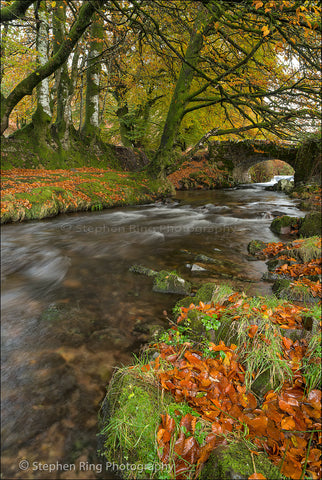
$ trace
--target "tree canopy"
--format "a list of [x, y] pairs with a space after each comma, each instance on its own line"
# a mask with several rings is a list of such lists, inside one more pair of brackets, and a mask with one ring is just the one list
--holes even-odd
[[[162, 175], [172, 167], [175, 147], [183, 150], [211, 137], [236, 138], [248, 136], [285, 139], [298, 141], [304, 135], [318, 130], [321, 118], [320, 73], [321, 8], [318, 1], [273, 1], [245, 0], [239, 3], [216, 0], [178, 0], [171, 2], [163, 0], [87, 0], [37, 0], [4, 1], [0, 12], [2, 76], [1, 99], [1, 133], [7, 133], [27, 123], [37, 123], [37, 132], [41, 132], [41, 125], [54, 126], [68, 149], [68, 132], [72, 128], [87, 136], [96, 135], [107, 141], [145, 149], [153, 157], [149, 168], [153, 174]], [[44, 81], [48, 83], [47, 116], [36, 115], [43, 100], [39, 87]]]

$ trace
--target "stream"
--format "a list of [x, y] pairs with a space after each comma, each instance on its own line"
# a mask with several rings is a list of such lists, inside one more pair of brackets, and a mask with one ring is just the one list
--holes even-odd
[[[146, 325], [168, 326], [166, 311], [169, 315], [179, 296], [152, 293], [152, 279], [127, 271], [132, 264], [140, 264], [158, 270], [175, 270], [186, 279], [194, 283], [215, 282], [226, 283], [251, 295], [266, 295], [271, 293], [271, 284], [260, 281], [267, 265], [262, 261], [250, 261], [247, 257], [247, 245], [253, 238], [267, 242], [280, 240], [268, 229], [272, 219], [278, 215], [305, 216], [297, 207], [297, 202], [283, 194], [263, 189], [268, 184], [251, 184], [232, 189], [209, 191], [178, 192], [173, 202], [111, 209], [98, 212], [61, 215], [56, 218], [19, 224], [9, 224], [2, 227], [2, 478], [30, 479], [114, 478], [112, 473], [100, 470], [96, 455], [98, 426], [97, 414], [109, 380], [115, 367], [128, 364], [148, 338]], [[192, 257], [200, 252], [216, 260], [206, 270], [199, 270]], [[84, 468], [78, 475], [73, 468], [81, 462]]]

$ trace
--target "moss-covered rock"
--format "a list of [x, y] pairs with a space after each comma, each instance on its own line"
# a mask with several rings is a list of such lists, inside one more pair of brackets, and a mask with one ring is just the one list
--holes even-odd
[[273, 220], [270, 226], [270, 228], [274, 233], [281, 234], [289, 234], [291, 231], [291, 227], [295, 228], [298, 223], [299, 223], [299, 219], [295, 217], [291, 217], [286, 215], [284, 216], [278, 217]]
[[247, 249], [248, 251], [251, 255], [255, 255], [262, 251], [266, 246], [267, 245], [263, 242], [259, 240], [253, 240], [248, 244]]
[[278, 260], [277, 258], [273, 258], [269, 260], [266, 263], [268, 270], [268, 271], [272, 272], [276, 270], [275, 269], [284, 264], [287, 263], [285, 260]]
[[[208, 316], [196, 310], [190, 310], [187, 315], [187, 319], [184, 320], [182, 325], [186, 326], [189, 330], [189, 338], [194, 341], [199, 342], [203, 339], [207, 339], [216, 343], [222, 340], [228, 343], [233, 343], [236, 339], [236, 332], [233, 323], [230, 319], [224, 319], [221, 321], [219, 327], [214, 321], [214, 328], [209, 328], [210, 322]], [[177, 314], [180, 307], [188, 307], [192, 303], [197, 305], [201, 302], [208, 304], [212, 302], [215, 304], [218, 303], [222, 304], [234, 292], [228, 285], [219, 285], [209, 282], [201, 286], [197, 291], [194, 297], [190, 296], [178, 301], [173, 311]]]
[[153, 291], [160, 293], [173, 293], [175, 294], [190, 295], [192, 286], [191, 283], [178, 276], [175, 272], [161, 271], [154, 276]]
[[206, 255], [202, 254], [198, 254], [194, 257], [194, 261], [208, 264], [206, 263], [216, 263], [216, 260]]
[[278, 191], [284, 192], [284, 193], [288, 194], [292, 192], [294, 188], [294, 181], [287, 179], [281, 179], [273, 186], [273, 190]]
[[308, 214], [307, 214], [303, 220], [302, 221], [299, 230], [299, 235], [303, 237], [309, 237], [319, 235], [321, 235], [322, 225], [322, 216], [321, 212], [312, 212]]
[[317, 303], [319, 300], [319, 298], [312, 295], [310, 287], [304, 284], [300, 285], [299, 284], [295, 285], [292, 282], [292, 280], [283, 279], [279, 279], [274, 282], [272, 289], [277, 298], [285, 299], [291, 302], [301, 302], [305, 304]]
[[272, 287], [272, 290], [275, 295], [279, 298], [284, 298], [286, 297], [281, 297], [282, 292], [283, 292], [288, 289], [291, 283], [291, 280], [285, 279], [279, 279], [275, 281]]
[[312, 236], [314, 237], [309, 237], [305, 239], [299, 248], [295, 248], [287, 251], [280, 252], [280, 255], [286, 254], [291, 257], [295, 258], [301, 262], [309, 262], [316, 259], [321, 257], [320, 236]]
[[267, 369], [267, 370], [261, 373], [252, 381], [251, 388], [252, 392], [256, 394], [256, 396], [263, 400], [265, 395], [268, 391], [272, 389], [274, 390], [280, 386], [280, 383], [278, 379], [273, 379], [272, 376], [272, 372], [270, 368]]
[[213, 302], [216, 303], [224, 301], [227, 297], [233, 293], [233, 290], [229, 286], [225, 285], [218, 285], [212, 282], [207, 282], [200, 287], [196, 292], [194, 296], [190, 296], [178, 301], [176, 304], [175, 309], [177, 309], [180, 307], [188, 307], [191, 303], [195, 304], [199, 304], [200, 300], [204, 303], [209, 303]]
[[[198, 478], [201, 480], [247, 480], [254, 472], [253, 462], [250, 450], [256, 447], [248, 448], [245, 442], [240, 441], [238, 442], [232, 443], [227, 447], [218, 447], [212, 454], [202, 470], [200, 475]], [[253, 455], [253, 457], [257, 473], [261, 473], [266, 479], [280, 479], [284, 478], [280, 473], [278, 469], [268, 458], [267, 454], [262, 452], [257, 455]]]
[[158, 272], [146, 267], [145, 267], [142, 265], [134, 264], [136, 265], [132, 265], [129, 269], [130, 272], [145, 275], [149, 277], [153, 277], [159, 274], [158, 273]]
[[130, 467], [115, 471], [123, 479], [144, 479], [155, 477], [151, 474], [152, 466], [160, 463], [157, 454], [155, 439], [156, 430], [160, 422], [160, 416], [173, 401], [170, 396], [162, 395], [155, 383], [154, 377], [148, 373], [142, 373], [140, 365], [119, 370], [115, 373], [110, 383], [108, 391], [101, 408], [99, 421], [100, 425], [99, 448], [99, 453], [109, 465], [126, 465]]

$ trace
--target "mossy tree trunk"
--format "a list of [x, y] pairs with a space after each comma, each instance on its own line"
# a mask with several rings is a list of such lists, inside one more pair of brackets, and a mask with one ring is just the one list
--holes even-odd
[[104, 32], [101, 18], [96, 14], [94, 17], [90, 30], [90, 44], [87, 62], [86, 85], [85, 121], [82, 130], [82, 135], [89, 137], [98, 137], [100, 133], [99, 120], [100, 115], [99, 102], [100, 80], [101, 64], [101, 60], [100, 56], [103, 50], [103, 36]]
[[[47, 135], [48, 129], [52, 119], [52, 113], [50, 103], [49, 81], [49, 77], [47, 77], [38, 84], [36, 89], [37, 93], [37, 105], [36, 112], [33, 114], [32, 121], [37, 136], [40, 140], [44, 140]], [[49, 54], [49, 30], [48, 15], [46, 1], [36, 4], [35, 16], [37, 20], [37, 29], [36, 46], [38, 54], [37, 60], [38, 66], [43, 66], [48, 62]]]
[[44, 65], [40, 65], [31, 73], [19, 83], [15, 87], [6, 98], [2, 94], [1, 109], [1, 123], [0, 134], [3, 134], [8, 127], [10, 115], [13, 109], [20, 101], [24, 96], [32, 94], [34, 88], [43, 80], [55, 72], [68, 58], [74, 47], [89, 24], [90, 20], [96, 9], [99, 9], [105, 2], [105, 0], [93, 0], [90, 2], [85, 2], [81, 5], [77, 18], [56, 54], [51, 57]]
[[191, 84], [195, 74], [195, 70], [200, 60], [200, 55], [203, 45], [203, 39], [210, 24], [223, 13], [220, 9], [215, 13], [200, 6], [200, 11], [196, 19], [191, 33], [189, 43], [186, 50], [184, 59], [172, 98], [163, 130], [159, 147], [155, 156], [149, 166], [149, 171], [153, 176], [164, 177], [172, 163], [171, 157], [173, 148], [185, 111], [189, 96]]
[[123, 93], [119, 88], [114, 90], [113, 95], [116, 99], [118, 103], [118, 107], [116, 112], [119, 122], [121, 139], [122, 143], [125, 147], [144, 148], [146, 135], [147, 130], [152, 107], [158, 100], [165, 95], [160, 95], [148, 99], [139, 105], [134, 110], [130, 111], [127, 103], [125, 99], [122, 100], [124, 91]]
[[[67, 61], [55, 72], [55, 87], [57, 99], [57, 111], [55, 123], [54, 125], [59, 139], [62, 141], [62, 145], [66, 148], [68, 147], [69, 131], [69, 126], [71, 122], [71, 80], [68, 72]], [[65, 36], [66, 10], [66, 3], [62, 0], [58, 0], [53, 9], [53, 31], [54, 35], [53, 44], [53, 53], [56, 54]]]
[[33, 2], [35, 0], [16, 0], [11, 4], [3, 7], [0, 11], [0, 19], [1, 23], [7, 22], [21, 18], [25, 15], [26, 11]]
[[126, 85], [120, 84], [115, 87], [113, 91], [113, 95], [117, 103], [117, 107], [116, 114], [118, 118], [120, 131], [121, 141], [124, 147], [133, 147], [133, 126], [129, 115], [129, 111], [127, 102], [125, 97], [126, 95]]
[[0, 38], [0, 84], [2, 83], [2, 79], [4, 74], [4, 61], [3, 59], [5, 58], [6, 46], [7, 36], [9, 27], [8, 24], [5, 24], [2, 30]]

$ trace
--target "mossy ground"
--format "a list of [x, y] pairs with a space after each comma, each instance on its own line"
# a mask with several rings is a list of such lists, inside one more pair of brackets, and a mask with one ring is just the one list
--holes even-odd
[[90, 210], [94, 211], [115, 206], [131, 205], [149, 202], [167, 195], [171, 194], [171, 185], [147, 178], [142, 173], [126, 172], [108, 169], [98, 169], [90, 167], [69, 170], [21, 169], [6, 170], [2, 172], [1, 209], [1, 223], [29, 220], [34, 220], [54, 216], [61, 213]]

